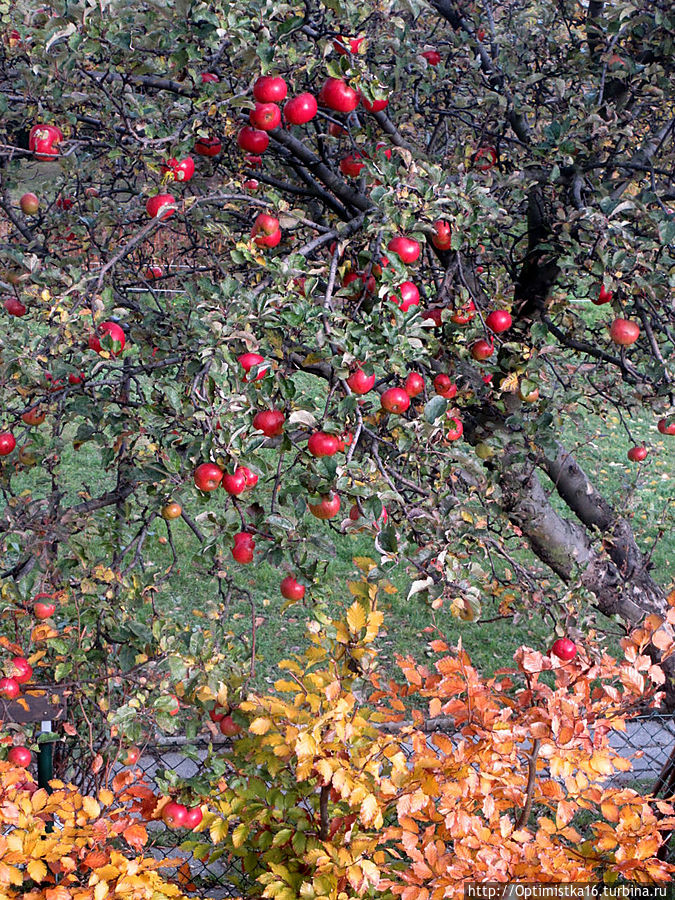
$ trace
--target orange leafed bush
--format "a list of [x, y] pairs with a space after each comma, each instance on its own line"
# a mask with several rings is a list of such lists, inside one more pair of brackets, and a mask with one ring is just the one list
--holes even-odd
[[117, 797], [110, 791], [101, 791], [97, 797], [83, 796], [72, 787], [52, 781], [53, 793], [37, 789], [27, 771], [0, 761], [0, 898], [32, 900], [102, 900], [108, 896], [154, 900], [183, 897], [181, 890], [163, 879], [157, 870], [166, 863], [138, 855], [147, 841], [146, 829], [123, 794]]

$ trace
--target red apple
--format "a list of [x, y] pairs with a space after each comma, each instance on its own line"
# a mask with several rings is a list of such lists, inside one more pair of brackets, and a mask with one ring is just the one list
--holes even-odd
[[75, 385], [84, 382], [85, 376], [84, 372], [80, 372], [79, 375], [72, 373], [68, 373], [68, 381], [70, 385]]
[[381, 405], [384, 410], [393, 414], [402, 414], [410, 407], [410, 397], [403, 388], [397, 387], [393, 387], [385, 390], [381, 397]]
[[278, 103], [285, 99], [287, 95], [287, 86], [285, 80], [278, 76], [260, 76], [256, 81], [253, 88], [253, 93], [255, 100], [261, 103]]
[[57, 198], [55, 204], [57, 208], [66, 211], [72, 208], [75, 202], [74, 198], [71, 196], [64, 196], [60, 194]]
[[455, 397], [457, 393], [457, 386], [446, 373], [441, 373], [436, 375], [433, 382], [435, 392], [439, 395], [447, 399], [451, 399]]
[[63, 140], [63, 135], [61, 131], [58, 127], [49, 125], [36, 125], [31, 128], [29, 135], [29, 150], [33, 151], [36, 159], [42, 161], [48, 161], [59, 155], [58, 146]]
[[675, 418], [661, 418], [657, 424], [657, 428], [659, 432], [665, 435], [675, 435]]
[[596, 305], [602, 305], [611, 302], [613, 296], [613, 292], [607, 291], [604, 285], [602, 285], [599, 292], [597, 298], [591, 298], [592, 303]]
[[359, 100], [359, 96], [358, 92], [348, 86], [343, 80], [335, 78], [328, 78], [323, 85], [318, 96], [318, 102], [322, 105], [341, 113], [348, 113], [353, 111], [358, 106]]
[[452, 237], [452, 232], [450, 223], [446, 220], [440, 219], [434, 223], [434, 232], [431, 238], [433, 245], [439, 250], [445, 251], [451, 249]]
[[255, 243], [259, 246], [264, 247], [272, 247], [277, 246], [281, 238], [281, 231], [279, 227], [279, 219], [266, 213], [260, 213], [256, 218], [251, 231], [251, 237], [255, 239]]
[[418, 372], [410, 372], [407, 377], [404, 386], [405, 391], [411, 399], [423, 392], [425, 384], [424, 379]]
[[38, 593], [33, 599], [33, 610], [36, 618], [43, 620], [51, 617], [55, 611], [57, 605], [53, 602], [53, 595], [45, 593]]
[[310, 93], [303, 93], [288, 101], [284, 107], [284, 118], [289, 124], [296, 125], [305, 124], [315, 117], [318, 109], [318, 105], [315, 97]]
[[238, 144], [244, 151], [256, 154], [261, 154], [269, 147], [269, 137], [265, 131], [246, 126], [239, 133], [237, 139]]
[[407, 264], [413, 263], [419, 258], [420, 252], [420, 244], [415, 240], [406, 236], [398, 236], [391, 239], [388, 244], [387, 248], [398, 255], [402, 263]]
[[215, 724], [219, 724], [222, 720], [229, 712], [229, 707], [220, 707], [216, 705], [209, 712], [209, 716], [211, 720]]
[[454, 441], [459, 439], [463, 433], [463, 425], [460, 419], [454, 416], [448, 417], [455, 425], [451, 426], [446, 433], [446, 439], [449, 441]]
[[470, 353], [474, 360], [481, 361], [487, 359], [494, 353], [494, 345], [486, 340], [484, 339], [480, 339], [471, 346]]
[[184, 828], [188, 810], [183, 804], [171, 801], [162, 808], [162, 819], [167, 826], [172, 829]]
[[187, 810], [187, 813], [185, 818], [184, 827], [193, 830], [203, 821], [203, 813], [201, 808], [197, 806]]
[[94, 350], [100, 354], [103, 349], [98, 335], [102, 336], [109, 335], [112, 341], [112, 348], [110, 352], [114, 356], [119, 356], [125, 348], [125, 335], [123, 329], [115, 322], [107, 321], [100, 324], [97, 329], [97, 334], [90, 336], [88, 340], [88, 348]]
[[8, 761], [14, 765], [26, 768], [31, 764], [32, 758], [31, 750], [24, 746], [13, 746], [10, 750], [7, 757]]
[[311, 435], [308, 441], [307, 449], [310, 454], [318, 458], [332, 456], [338, 452], [339, 448], [339, 441], [336, 436], [320, 431]]
[[512, 325], [512, 316], [505, 310], [499, 309], [491, 312], [486, 318], [486, 326], [496, 333], [501, 333], [509, 329]]
[[147, 215], [151, 218], [158, 218], [163, 221], [174, 214], [176, 201], [172, 194], [166, 193], [162, 193], [149, 198], [146, 203], [146, 209]]
[[332, 136], [338, 138], [348, 134], [347, 130], [340, 124], [335, 122], [330, 122], [328, 128], [328, 133]]
[[19, 201], [20, 208], [24, 215], [32, 216], [36, 214], [39, 208], [39, 200], [36, 194], [29, 192], [22, 195]]
[[454, 323], [460, 325], [468, 324], [475, 317], [476, 311], [475, 313], [476, 308], [473, 300], [469, 300], [467, 304], [454, 312], [450, 317], [450, 320]]
[[139, 761], [141, 754], [140, 749], [136, 746], [132, 746], [127, 749], [126, 755], [123, 760], [123, 764], [126, 766], [130, 766], [134, 765]]
[[612, 323], [609, 332], [611, 340], [615, 343], [621, 346], [630, 346], [638, 340], [640, 333], [640, 329], [637, 323], [633, 321], [620, 318], [616, 318]]
[[247, 489], [253, 488], [257, 483], [259, 479], [259, 475], [246, 466], [240, 466], [235, 470], [235, 474], [238, 472], [244, 475]]
[[214, 136], [197, 138], [194, 147], [194, 152], [201, 156], [210, 157], [214, 157], [221, 153], [222, 145], [220, 139]]
[[16, 440], [11, 432], [2, 432], [0, 435], [0, 456], [7, 456], [16, 448]]
[[362, 395], [367, 393], [373, 388], [376, 379], [375, 374], [367, 375], [360, 367], [353, 372], [349, 376], [346, 380], [349, 387], [355, 394]]
[[4, 307], [9, 314], [16, 317], [21, 317], [25, 315], [27, 311], [26, 307], [17, 297], [9, 296], [4, 302]]
[[333, 40], [333, 47], [338, 54], [341, 55], [357, 54], [360, 46], [364, 39], [364, 37], [359, 37], [351, 38], [340, 35]]
[[28, 425], [32, 427], [36, 427], [40, 425], [44, 422], [46, 415], [45, 411], [40, 406], [36, 406], [22, 414], [21, 419]]
[[247, 486], [245, 474], [238, 469], [233, 473], [227, 473], [222, 476], [222, 486], [231, 496], [238, 496], [244, 492]]
[[247, 532], [240, 532], [234, 535], [234, 544], [231, 551], [234, 559], [241, 564], [250, 564], [253, 560], [255, 546], [255, 542], [252, 535]]
[[192, 158], [189, 156], [180, 161], [174, 158], [170, 158], [162, 167], [163, 172], [172, 176], [175, 181], [186, 182], [190, 180], [193, 176], [195, 171], [195, 164]]
[[441, 60], [441, 56], [439, 52], [434, 49], [426, 50], [421, 53], [421, 56], [426, 59], [429, 64], [435, 67], [439, 64]]
[[351, 284], [360, 281], [361, 285], [354, 285], [358, 289], [351, 296], [353, 299], [360, 298], [365, 290], [365, 294], [374, 294], [376, 287], [376, 281], [373, 275], [368, 275], [364, 272], [359, 272], [351, 271], [346, 273], [342, 281], [342, 286], [347, 287]]
[[419, 290], [413, 282], [409, 281], [405, 281], [398, 288], [399, 295], [390, 295], [389, 299], [397, 305], [403, 313], [407, 312], [411, 306], [419, 306], [420, 298]]
[[367, 111], [373, 113], [384, 110], [388, 106], [389, 100], [385, 98], [381, 99], [376, 99], [372, 101], [368, 100], [364, 95], [360, 95], [360, 97], [362, 104]]
[[205, 492], [210, 492], [218, 488], [223, 478], [223, 473], [220, 467], [214, 463], [207, 462], [199, 465], [195, 470], [193, 476], [195, 485], [201, 490]]
[[220, 722], [220, 727], [221, 733], [225, 736], [232, 737], [241, 733], [241, 727], [234, 721], [230, 715], [226, 715]]
[[559, 638], [552, 644], [551, 652], [563, 661], [568, 661], [572, 659], [576, 656], [577, 650], [575, 643], [570, 638]]
[[10, 662], [10, 666], [11, 676], [20, 684], [28, 683], [31, 679], [33, 674], [33, 668], [25, 657], [21, 656], [14, 656]]
[[348, 177], [357, 177], [366, 164], [360, 161], [363, 157], [363, 155], [360, 151], [356, 151], [340, 160], [339, 167], [341, 172]]
[[627, 457], [630, 461], [635, 462], [639, 462], [644, 460], [648, 454], [648, 449], [643, 445], [641, 446], [635, 446], [628, 450]]
[[269, 365], [261, 367], [261, 365], [264, 361], [264, 357], [254, 352], [248, 352], [237, 357], [238, 361], [244, 370], [246, 374], [243, 381], [247, 381], [247, 376], [251, 369], [260, 367], [259, 370], [256, 376], [256, 381], [263, 379], [270, 369]]
[[299, 583], [293, 576], [289, 575], [282, 580], [280, 586], [281, 593], [283, 597], [289, 600], [298, 601], [304, 597], [306, 590], [305, 586]]
[[20, 686], [18, 682], [15, 678], [7, 677], [2, 677], [0, 680], [0, 697], [9, 700], [15, 699], [20, 693]]
[[324, 520], [332, 518], [339, 512], [340, 506], [340, 497], [336, 492], [329, 495], [322, 495], [319, 503], [308, 503], [310, 513], [317, 518]]
[[206, 73], [201, 73], [201, 83], [218, 83], [219, 79], [217, 75], [209, 72], [204, 72]]
[[474, 166], [480, 171], [489, 171], [495, 164], [497, 160], [497, 154], [495, 149], [490, 146], [483, 146], [477, 150], [474, 156]]
[[249, 112], [249, 117], [250, 123], [254, 128], [266, 131], [270, 131], [278, 127], [281, 122], [281, 109], [274, 103], [257, 103], [255, 108]]
[[161, 266], [157, 265], [151, 265], [146, 269], [145, 276], [147, 280], [154, 280], [160, 278], [164, 276], [164, 271]]
[[261, 431], [268, 437], [278, 436], [282, 433], [285, 420], [284, 413], [279, 410], [266, 410], [256, 413], [253, 419], [253, 427]]

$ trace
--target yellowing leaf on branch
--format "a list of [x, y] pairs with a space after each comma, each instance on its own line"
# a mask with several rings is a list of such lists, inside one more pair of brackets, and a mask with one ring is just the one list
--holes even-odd
[[350, 607], [347, 612], [347, 620], [350, 630], [353, 634], [359, 633], [366, 623], [366, 612], [362, 605], [356, 600]]

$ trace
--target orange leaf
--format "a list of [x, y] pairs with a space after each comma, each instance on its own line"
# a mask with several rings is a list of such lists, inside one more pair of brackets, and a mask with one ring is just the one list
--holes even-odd
[[147, 832], [144, 826], [139, 824], [133, 824], [125, 829], [123, 832], [123, 837], [130, 846], [139, 852], [144, 847], [148, 840]]

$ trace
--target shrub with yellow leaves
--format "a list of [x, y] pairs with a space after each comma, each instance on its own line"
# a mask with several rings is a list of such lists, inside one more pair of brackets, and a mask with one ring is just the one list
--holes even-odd
[[185, 898], [180, 889], [164, 880], [157, 870], [173, 861], [159, 861], [141, 854], [149, 836], [139, 814], [137, 799], [124, 792], [118, 794], [103, 789], [96, 797], [82, 795], [72, 786], [57, 781], [51, 782], [52, 792], [36, 789], [29, 772], [0, 761], [0, 897], [9, 899], [22, 897], [26, 900], [102, 900], [107, 897], [121, 896], [143, 900], [160, 900], [164, 898]]

